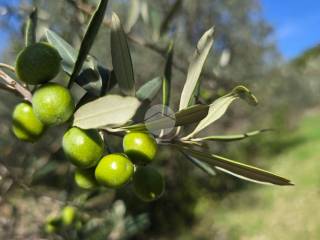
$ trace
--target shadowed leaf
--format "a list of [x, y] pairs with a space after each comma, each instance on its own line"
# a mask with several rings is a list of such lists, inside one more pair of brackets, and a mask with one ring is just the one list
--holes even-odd
[[130, 96], [135, 96], [135, 85], [133, 69], [130, 52], [128, 44], [126, 35], [123, 29], [119, 18], [116, 13], [113, 13], [112, 16], [111, 40], [111, 52], [113, 68], [115, 74], [120, 88], [123, 93]]
[[36, 43], [36, 39], [37, 21], [38, 16], [37, 12], [37, 8], [34, 8], [30, 14], [26, 24], [25, 37], [25, 45], [28, 46], [33, 44]]
[[137, 98], [141, 101], [148, 100], [151, 102], [157, 94], [161, 88], [162, 80], [160, 77], [157, 77], [149, 81], [139, 88], [139, 89], [136, 94]]
[[97, 34], [100, 27], [103, 21], [108, 2], [108, 0], [101, 0], [90, 21], [87, 30], [81, 43], [76, 62], [75, 63], [70, 79], [69, 86], [71, 85], [80, 72], [90, 50], [92, 46]]
[[169, 45], [168, 49], [167, 56], [164, 73], [164, 76], [162, 84], [162, 103], [164, 107], [170, 105], [171, 86], [172, 71], [173, 53], [173, 49], [174, 45], [172, 41]]

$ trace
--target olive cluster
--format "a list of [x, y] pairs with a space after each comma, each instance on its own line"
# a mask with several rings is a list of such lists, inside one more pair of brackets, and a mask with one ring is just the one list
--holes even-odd
[[[72, 127], [66, 131], [63, 137], [62, 146], [66, 156], [72, 164], [76, 166], [75, 175], [75, 181], [78, 186], [85, 189], [91, 189], [100, 185], [110, 188], [120, 188], [132, 180], [134, 191], [139, 198], [145, 201], [151, 201], [160, 197], [164, 190], [164, 181], [160, 173], [152, 167], [145, 166], [153, 161], [157, 151], [157, 144], [155, 139], [150, 134], [143, 132], [130, 132], [125, 135], [123, 139], [123, 153], [114, 153], [104, 156], [104, 141], [103, 137], [97, 129], [81, 129], [77, 127]], [[33, 142], [39, 139], [43, 133], [48, 127], [62, 124], [68, 121], [73, 115], [75, 108], [75, 103], [69, 90], [60, 84], [48, 82], [58, 75], [61, 65], [61, 59], [56, 49], [46, 43], [37, 43], [24, 48], [18, 56], [16, 62], [16, 72], [20, 80], [27, 84], [33, 85], [37, 85], [32, 98], [32, 104], [25, 102], [18, 104], [15, 108], [13, 114], [13, 132], [18, 139], [25, 141]]]

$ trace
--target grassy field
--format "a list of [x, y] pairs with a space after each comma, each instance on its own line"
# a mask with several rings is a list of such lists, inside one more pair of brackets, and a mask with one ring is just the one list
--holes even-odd
[[222, 201], [213, 205], [211, 201], [205, 198], [199, 202], [198, 211], [201, 218], [193, 231], [200, 234], [192, 237], [198, 239], [225, 239], [266, 240], [270, 239], [277, 240], [320, 239], [320, 213], [319, 209], [320, 191], [320, 113], [312, 113], [303, 118], [297, 131], [293, 132], [289, 138], [300, 138], [300, 143], [287, 149], [271, 160], [271, 165], [270, 170], [276, 173], [289, 178], [296, 184], [292, 187], [281, 187], [258, 185], [253, 185], [242, 191], [229, 195]]

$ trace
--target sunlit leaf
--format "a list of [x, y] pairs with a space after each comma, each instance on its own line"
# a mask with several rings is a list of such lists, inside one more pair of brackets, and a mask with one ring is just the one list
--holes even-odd
[[112, 16], [111, 42], [111, 52], [113, 68], [115, 74], [120, 88], [123, 93], [130, 96], [135, 96], [135, 85], [133, 69], [130, 52], [128, 44], [126, 35], [123, 29], [119, 18], [116, 13], [113, 13]]
[[293, 185], [290, 180], [284, 178], [267, 171], [248, 165], [238, 162], [216, 155], [212, 154], [185, 148], [179, 148], [184, 152], [202, 161], [203, 161], [219, 170], [227, 173], [242, 179], [254, 182], [263, 184], [286, 185]]
[[82, 106], [75, 112], [73, 125], [84, 129], [97, 128], [122, 125], [129, 121], [134, 115], [140, 104], [140, 102], [134, 97], [123, 97], [119, 95], [108, 95], [95, 100], [90, 102]]
[[28, 46], [33, 44], [36, 43], [37, 18], [38, 18], [37, 13], [37, 8], [34, 8], [30, 14], [26, 24], [25, 37], [25, 45]]
[[85, 34], [83, 39], [81, 43], [77, 58], [70, 79], [69, 85], [71, 85], [80, 72], [90, 50], [92, 46], [97, 34], [100, 27], [103, 21], [108, 2], [108, 0], [100, 0], [99, 6], [97, 8], [92, 16]]
[[260, 129], [262, 130], [251, 131], [253, 132], [248, 132], [243, 134], [225, 135], [218, 136], [218, 135], [213, 136], [209, 136], [200, 138], [193, 138], [189, 140], [195, 142], [208, 141], [222, 141], [226, 142], [231, 141], [236, 141], [240, 140], [257, 135], [264, 132], [268, 131], [272, 131], [272, 129]]
[[223, 116], [230, 105], [233, 101], [239, 98], [243, 99], [250, 104], [255, 105], [257, 104], [257, 100], [253, 94], [246, 88], [242, 86], [238, 86], [232, 90], [232, 92], [224, 96], [219, 98], [213, 102], [210, 106], [209, 111], [207, 117], [202, 120], [197, 126], [192, 133], [182, 139], [189, 139], [207, 127], [211, 124], [219, 119]]
[[139, 18], [140, 12], [140, 0], [131, 0], [129, 9], [128, 18], [125, 27], [126, 32], [130, 32], [132, 28], [135, 24]]
[[137, 98], [141, 101], [148, 100], [151, 102], [158, 93], [161, 88], [162, 83], [162, 79], [159, 77], [157, 77], [149, 81], [139, 88], [139, 89], [136, 94]]
[[180, 104], [179, 108], [180, 110], [185, 108], [188, 107], [190, 100], [192, 97], [195, 91], [199, 77], [205, 61], [213, 43], [213, 37], [214, 29], [212, 28], [205, 32], [204, 34], [199, 41], [197, 45], [197, 48], [192, 57], [191, 60], [188, 70], [187, 78], [181, 95]]

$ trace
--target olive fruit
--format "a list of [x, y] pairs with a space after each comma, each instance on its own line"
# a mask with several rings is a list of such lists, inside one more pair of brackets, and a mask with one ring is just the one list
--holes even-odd
[[32, 104], [30, 104], [26, 102], [22, 102], [15, 107], [12, 118], [13, 122], [12, 129], [15, 136], [19, 139], [23, 141], [27, 141], [32, 142], [36, 141], [42, 134], [44, 130], [44, 126], [42, 123], [36, 116], [31, 105]]
[[123, 148], [126, 155], [130, 158], [133, 163], [140, 165], [145, 165], [153, 161], [157, 151], [157, 144], [154, 138], [150, 135], [146, 133], [138, 132], [131, 132], [127, 134], [126, 134], [123, 139]]
[[165, 186], [163, 177], [162, 176], [158, 171], [153, 168], [149, 167], [141, 167], [139, 168], [138, 168], [133, 177], [133, 185], [134, 193], [142, 200], [148, 202], [153, 201], [157, 199], [161, 196], [164, 191]]
[[95, 178], [94, 173], [94, 169], [90, 168], [91, 169], [81, 169], [77, 168], [75, 172], [74, 178], [76, 183], [80, 188], [87, 189], [93, 189], [98, 186], [98, 184]]
[[61, 218], [62, 222], [63, 225], [66, 226], [70, 226], [74, 221], [76, 217], [76, 211], [74, 207], [70, 206], [65, 206], [62, 210]]
[[98, 131], [94, 129], [84, 130], [76, 127], [72, 127], [64, 134], [62, 142], [62, 147], [67, 158], [76, 166], [80, 168], [89, 168], [95, 166], [102, 156], [103, 152], [104, 144], [103, 140]]
[[102, 185], [111, 188], [118, 188], [126, 184], [131, 178], [133, 174], [134, 170], [134, 166], [125, 154], [115, 153], [114, 154], [110, 154], [102, 158], [99, 162], [95, 170], [95, 176], [97, 181]]
[[58, 232], [61, 227], [62, 223], [62, 220], [60, 216], [49, 216], [46, 221], [44, 228], [44, 230], [47, 234], [51, 234], [57, 232]]
[[47, 82], [54, 78], [58, 73], [60, 69], [61, 63], [61, 58], [58, 52], [55, 48], [50, 45], [46, 43], [40, 42], [31, 45], [23, 49], [18, 55], [16, 62], [16, 72], [20, 80], [28, 84], [42, 84]]
[[67, 121], [72, 115], [74, 111], [75, 107], [74, 101], [69, 90], [61, 85], [54, 83], [47, 83], [42, 86], [37, 90], [35, 92], [32, 99], [33, 107], [35, 113], [38, 118], [42, 122], [46, 125], [58, 125], [63, 123]]

